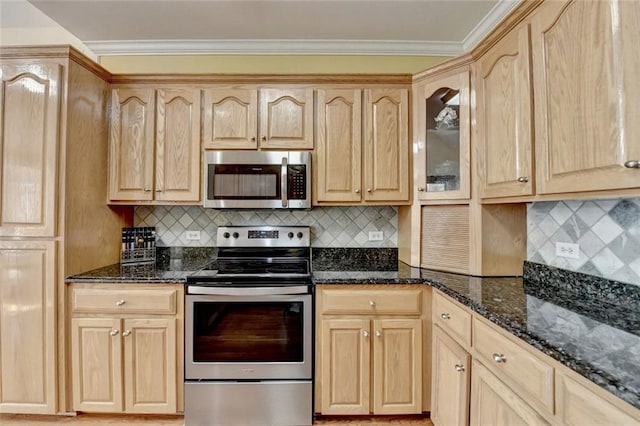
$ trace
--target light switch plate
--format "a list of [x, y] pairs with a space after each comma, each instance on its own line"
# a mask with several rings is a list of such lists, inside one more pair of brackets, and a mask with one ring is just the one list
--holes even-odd
[[186, 231], [186, 240], [197, 241], [198, 241], [202, 238], [201, 237], [200, 231]]
[[369, 231], [369, 241], [382, 241], [383, 239], [383, 231]]
[[578, 244], [562, 242], [556, 242], [556, 255], [560, 257], [565, 257], [569, 258], [578, 259], [579, 257], [579, 246]]

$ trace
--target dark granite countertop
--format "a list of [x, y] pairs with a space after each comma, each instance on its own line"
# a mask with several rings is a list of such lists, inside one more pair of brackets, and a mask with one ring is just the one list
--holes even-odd
[[[346, 262], [342, 252], [328, 252], [313, 258], [313, 284], [331, 285], [350, 284], [427, 284], [443, 292], [489, 320], [634, 406], [640, 409], [640, 286], [618, 283], [525, 261], [525, 277], [476, 277], [410, 267], [391, 256], [384, 256], [380, 259], [366, 257]], [[119, 263], [68, 278], [67, 282], [185, 283], [186, 276], [203, 267], [209, 261], [198, 256], [179, 262], [159, 262], [155, 268], [126, 270]]]

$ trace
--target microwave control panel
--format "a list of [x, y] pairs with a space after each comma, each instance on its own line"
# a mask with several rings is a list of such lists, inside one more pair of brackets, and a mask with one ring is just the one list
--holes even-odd
[[289, 165], [287, 170], [288, 176], [288, 183], [287, 198], [291, 200], [302, 200], [306, 199], [306, 165]]

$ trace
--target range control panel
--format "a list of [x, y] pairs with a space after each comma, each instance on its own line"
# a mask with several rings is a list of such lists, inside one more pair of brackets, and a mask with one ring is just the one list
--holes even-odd
[[310, 247], [310, 227], [301, 226], [230, 226], [228, 227], [219, 227], [217, 233], [217, 247]]

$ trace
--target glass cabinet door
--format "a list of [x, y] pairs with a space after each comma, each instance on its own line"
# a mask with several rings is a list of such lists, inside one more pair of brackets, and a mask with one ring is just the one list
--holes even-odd
[[469, 71], [465, 68], [463, 72], [452, 74], [425, 82], [418, 99], [417, 160], [416, 187], [418, 199], [452, 199], [469, 198]]

